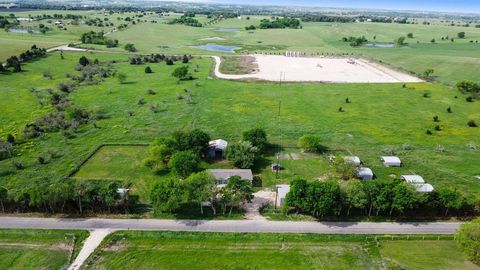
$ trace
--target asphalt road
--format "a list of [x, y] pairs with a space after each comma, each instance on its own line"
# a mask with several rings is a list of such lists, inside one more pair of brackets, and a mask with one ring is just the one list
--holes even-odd
[[447, 222], [415, 222], [403, 223], [379, 222], [304, 222], [282, 221], [250, 220], [217, 220], [213, 221], [191, 220], [171, 220], [149, 219], [104, 219], [94, 218], [80, 219], [46, 218], [2, 217], [0, 217], [0, 228], [57, 229], [78, 229], [93, 230], [98, 229], [121, 230], [151, 230], [220, 232], [263, 232], [280, 233], [284, 232], [293, 233], [312, 233], [335, 234], [452, 234], [457, 230], [461, 223]]

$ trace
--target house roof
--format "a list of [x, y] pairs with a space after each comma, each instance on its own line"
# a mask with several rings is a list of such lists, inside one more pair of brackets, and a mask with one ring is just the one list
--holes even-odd
[[372, 176], [374, 175], [372, 170], [369, 168], [365, 167], [361, 167], [357, 169], [357, 175], [361, 177], [362, 176]]
[[360, 158], [357, 156], [345, 156], [344, 159], [347, 163], [348, 162], [355, 164], [360, 164], [361, 162]]
[[218, 180], [226, 180], [231, 177], [234, 176], [239, 176], [242, 178], [241, 179], [253, 181], [253, 175], [251, 170], [249, 169], [211, 169], [207, 171]]
[[425, 183], [424, 179], [419, 175], [401, 175], [401, 179], [404, 180], [409, 183]]
[[432, 192], [434, 190], [433, 186], [427, 183], [423, 184], [419, 184], [415, 185], [417, 193], [418, 192]]
[[213, 140], [209, 142], [209, 147], [215, 147], [217, 149], [225, 150], [227, 148], [228, 142], [222, 139], [216, 139], [218, 140]]
[[401, 163], [401, 161], [398, 157], [394, 156], [382, 156], [381, 159], [385, 163]]
[[285, 198], [287, 194], [290, 190], [290, 185], [289, 185], [283, 184], [285, 185], [276, 185], [276, 186], [278, 193], [278, 198]]

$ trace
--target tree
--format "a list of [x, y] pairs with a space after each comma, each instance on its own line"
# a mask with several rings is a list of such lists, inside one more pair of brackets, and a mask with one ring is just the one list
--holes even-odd
[[168, 165], [171, 170], [176, 174], [183, 178], [185, 178], [199, 169], [199, 163], [198, 156], [191, 151], [179, 151], [174, 154], [171, 158]]
[[434, 69], [426, 69], [424, 72], [424, 77], [426, 78], [430, 78], [430, 76], [434, 73]]
[[215, 180], [212, 175], [205, 171], [196, 173], [189, 176], [185, 181], [185, 188], [186, 196], [188, 201], [196, 203], [200, 205], [200, 210], [201, 214], [204, 214], [203, 206], [204, 206], [203, 202], [209, 202], [212, 208], [212, 210], [216, 215], [216, 211], [214, 205], [214, 200], [216, 193], [216, 189]]
[[415, 192], [410, 184], [409, 184], [405, 182], [400, 182], [402, 183], [397, 184], [394, 189], [393, 192], [392, 205], [391, 203], [390, 216], [394, 210], [400, 212], [398, 213], [402, 213], [406, 210], [410, 209], [414, 206], [416, 201]]
[[7, 201], [8, 197], [8, 190], [5, 188], [0, 186], [0, 206], [3, 214], [4, 211], [5, 213], [5, 202]]
[[171, 157], [177, 149], [176, 150], [177, 146], [175, 141], [171, 139], [167, 138], [162, 138], [155, 140], [149, 148], [149, 155], [143, 162], [146, 166], [151, 168], [158, 172], [166, 168], [166, 167], [169, 162]]
[[258, 149], [257, 147], [253, 146], [251, 142], [244, 141], [240, 141], [235, 143], [229, 144], [226, 150], [227, 154], [227, 159], [232, 162], [234, 166], [240, 168], [244, 169], [251, 168], [254, 164], [257, 157]]
[[187, 78], [188, 72], [188, 67], [187, 65], [183, 65], [185, 66], [178, 67], [173, 71], [172, 76], [180, 80]]
[[0, 72], [5, 72], [6, 70], [3, 63], [1, 61], [0, 63]]
[[361, 209], [365, 208], [368, 202], [367, 198], [367, 194], [365, 192], [363, 188], [363, 185], [361, 181], [356, 179], [352, 180], [348, 181], [346, 186], [344, 187], [343, 192], [344, 201], [347, 207], [347, 217], [348, 215], [349, 217], [351, 208], [354, 208]]
[[348, 180], [355, 177], [355, 171], [356, 167], [354, 163], [348, 161], [341, 157], [336, 157], [334, 160], [333, 165], [334, 171], [339, 175], [342, 180]]
[[465, 38], [465, 32], [459, 32], [458, 34], [457, 32], [457, 37], [461, 39]]
[[469, 127], [477, 127], [478, 126], [476, 122], [473, 120], [469, 120], [467, 124]]
[[173, 65], [174, 63], [172, 59], [170, 58], [168, 58], [165, 60], [167, 66], [168, 65]]
[[408, 33], [407, 36], [407, 38], [413, 38], [414, 37], [413, 33]]
[[0, 160], [3, 160], [9, 158], [13, 155], [12, 144], [9, 142], [5, 142], [7, 141], [0, 140]]
[[462, 224], [456, 234], [456, 239], [458, 244], [468, 259], [477, 264], [480, 264], [480, 218], [476, 218], [476, 219], [470, 222]]
[[199, 129], [195, 129], [185, 133], [181, 133], [177, 134], [177, 142], [179, 150], [186, 151], [191, 151], [199, 156], [201, 155], [208, 149], [210, 138], [209, 134]]
[[79, 64], [83, 66], [85, 66], [89, 65], [90, 61], [85, 56], [81, 56], [79, 59]]
[[480, 92], [480, 85], [471, 81], [467, 80], [462, 80], [457, 83], [456, 86], [458, 90], [464, 93], [471, 93]]
[[300, 138], [298, 142], [298, 146], [303, 149], [307, 152], [323, 152], [325, 149], [325, 147], [321, 145], [321, 137], [317, 135], [313, 135], [309, 134], [308, 135], [304, 135]]
[[135, 47], [135, 45], [131, 43], [128, 43], [124, 45], [124, 49], [129, 52], [135, 52], [138, 50]]
[[228, 182], [224, 189], [220, 192], [224, 191], [228, 192], [230, 199], [230, 215], [234, 206], [240, 207], [238, 206], [242, 203], [249, 202], [253, 199], [253, 190], [250, 181], [242, 179], [238, 176], [234, 176], [229, 178]]
[[127, 79], [127, 75], [123, 73], [118, 73], [117, 76], [118, 81], [122, 84], [125, 83], [126, 79]]
[[158, 214], [166, 212], [171, 213], [178, 209], [181, 203], [184, 189], [180, 181], [176, 178], [167, 178], [161, 180], [155, 184], [150, 194], [150, 197], [155, 213]]
[[404, 45], [405, 45], [405, 40], [406, 38], [402, 36], [395, 40], [395, 42], [394, 42], [396, 46], [400, 47]]
[[149, 74], [153, 72], [151, 68], [149, 67], [151, 66], [147, 66], [145, 69], [145, 73]]
[[326, 215], [339, 214], [340, 190], [339, 185], [337, 181], [332, 180], [323, 182], [317, 181], [313, 182], [308, 185], [307, 192], [306, 200], [309, 207], [309, 211], [313, 216], [318, 217], [322, 217]]
[[187, 55], [183, 55], [182, 62], [182, 63], [187, 64], [189, 61], [189, 57]]
[[461, 204], [461, 197], [460, 193], [455, 190], [449, 189], [443, 189], [439, 191], [439, 200], [445, 210], [444, 215], [447, 216], [450, 209], [451, 210], [456, 210], [460, 208]]
[[243, 141], [247, 141], [251, 142], [252, 145], [258, 148], [259, 152], [263, 152], [265, 149], [267, 145], [267, 134], [264, 129], [258, 128], [254, 128], [243, 132]]
[[308, 182], [305, 180], [298, 177], [297, 177], [292, 180], [290, 187], [290, 191], [287, 194], [285, 200], [285, 206], [289, 208], [293, 208], [297, 213], [300, 211], [304, 211], [308, 208], [306, 200], [306, 196], [308, 187]]

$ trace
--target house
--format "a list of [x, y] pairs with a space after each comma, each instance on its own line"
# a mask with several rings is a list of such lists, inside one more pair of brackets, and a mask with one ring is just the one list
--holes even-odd
[[370, 168], [364, 167], [360, 167], [356, 170], [357, 173], [357, 177], [362, 180], [373, 180], [374, 176], [373, 172]]
[[383, 156], [382, 155], [381, 160], [384, 164], [384, 166], [389, 167], [400, 167], [402, 166], [402, 162], [401, 161], [398, 157], [394, 156]]
[[346, 163], [349, 163], [356, 166], [360, 166], [361, 165], [361, 161], [359, 157], [357, 156], [345, 156], [344, 159]]
[[286, 185], [284, 184], [282, 185], [276, 185], [276, 206], [280, 206], [284, 204], [286, 196], [290, 190], [290, 185]]
[[220, 139], [216, 139], [218, 140], [213, 140], [209, 142], [208, 155], [209, 158], [214, 159], [224, 159], [226, 155], [226, 150], [228, 143], [227, 141]]
[[425, 182], [423, 178], [419, 175], [401, 175], [400, 179], [406, 181], [407, 183], [416, 184], [424, 184]]
[[33, 20], [32, 18], [22, 17], [17, 17], [16, 20], [20, 22], [21, 21], [32, 22]]
[[247, 180], [251, 182], [253, 181], [253, 175], [251, 170], [249, 169], [211, 169], [207, 171], [216, 179], [217, 183], [217, 185], [222, 186], [226, 185], [228, 182], [229, 178], [233, 177], [234, 176], [238, 176], [243, 180]]

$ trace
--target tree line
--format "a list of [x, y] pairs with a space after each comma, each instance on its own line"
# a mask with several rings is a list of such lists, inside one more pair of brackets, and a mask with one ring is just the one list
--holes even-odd
[[38, 48], [34, 43], [30, 49], [24, 52], [23, 52], [18, 56], [12, 56], [7, 59], [5, 66], [4, 64], [0, 62], [0, 72], [4, 72], [8, 70], [10, 68], [12, 68], [14, 72], [21, 72], [22, 70], [21, 63], [45, 56], [46, 54], [46, 49], [42, 48]]
[[284, 208], [285, 213], [301, 213], [311, 215], [318, 218], [337, 216], [349, 216], [353, 214], [363, 216], [411, 216], [415, 217], [434, 216], [462, 216], [479, 214], [479, 202], [473, 197], [467, 197], [454, 189], [446, 188], [428, 193], [416, 192], [412, 185], [398, 179], [380, 179], [369, 181], [352, 180], [339, 182], [338, 180], [318, 181], [307, 181], [301, 178], [297, 178], [292, 181], [290, 191], [286, 197]]

